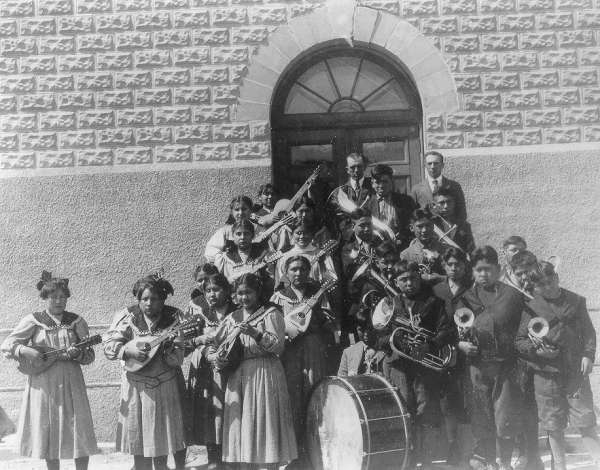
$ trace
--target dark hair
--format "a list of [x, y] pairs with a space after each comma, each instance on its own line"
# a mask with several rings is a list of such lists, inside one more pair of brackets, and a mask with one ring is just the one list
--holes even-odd
[[306, 231], [314, 235], [316, 230], [315, 229], [314, 224], [305, 222], [297, 222], [291, 225], [291, 227], [292, 233], [298, 229], [299, 228], [301, 228]]
[[444, 162], [444, 158], [442, 154], [440, 152], [433, 150], [429, 150], [431, 151], [427, 151], [424, 155], [424, 159], [428, 156], [433, 156], [440, 157], [442, 163]]
[[244, 285], [257, 292], [259, 298], [261, 297], [263, 286], [263, 284], [259, 276], [250, 272], [239, 277], [234, 283], [234, 290], [237, 291], [240, 286]]
[[274, 195], [276, 192], [273, 184], [269, 183], [265, 183], [265, 184], [260, 185], [258, 191], [258, 196], [259, 196], [263, 195], [266, 191], [270, 189]]
[[296, 205], [296, 207], [301, 207], [299, 206], [305, 205], [309, 208], [313, 210], [313, 212], [315, 212], [317, 208], [315, 201], [307, 194], [304, 194], [300, 199]]
[[455, 201], [455, 194], [448, 188], [444, 187], [440, 187], [433, 195], [434, 199], [437, 195], [438, 196], [448, 197]]
[[551, 262], [547, 261], [540, 261], [537, 269], [530, 277], [531, 281], [539, 285], [544, 278], [554, 278], [557, 274], [555, 266]]
[[420, 274], [419, 266], [418, 263], [405, 260], [401, 260], [395, 264], [394, 267], [395, 276], [397, 277], [404, 273], [408, 272], [412, 272]]
[[498, 265], [498, 254], [494, 248], [488, 245], [476, 248], [473, 252], [471, 256], [471, 262], [472, 266], [476, 266], [477, 262], [482, 261], [486, 262], [490, 264]]
[[200, 282], [200, 278], [212, 275], [218, 273], [218, 268], [214, 264], [210, 263], [206, 263], [202, 265], [198, 265], [195, 269], [193, 274], [193, 278], [196, 282]]
[[367, 217], [371, 218], [372, 217], [371, 212], [367, 209], [363, 207], [358, 207], [350, 214], [351, 220], [356, 221], [362, 218]]
[[222, 288], [226, 292], [228, 296], [231, 294], [231, 290], [232, 288], [227, 279], [222, 273], [218, 272], [217, 273], [206, 276], [202, 284], [203, 292], [209, 284], [214, 284]]
[[538, 261], [536, 257], [532, 252], [525, 250], [515, 254], [510, 261], [510, 267], [514, 270], [519, 267], [537, 267]]
[[411, 214], [410, 218], [410, 222], [413, 223], [424, 219], [430, 221], [428, 222], [432, 222], [432, 215], [429, 209], [427, 208], [416, 208]]
[[157, 294], [161, 300], [165, 300], [168, 296], [174, 294], [174, 289], [168, 280], [155, 273], [148, 275], [137, 280], [132, 289], [133, 296], [139, 301], [144, 291], [147, 289], [151, 292]]
[[451, 259], [449, 258], [454, 258], [461, 262], [467, 266], [469, 265], [469, 261], [465, 252], [455, 247], [447, 247], [442, 254], [442, 260], [446, 263]]
[[60, 278], [52, 277], [51, 273], [47, 271], [42, 271], [41, 278], [36, 285], [37, 290], [40, 291], [40, 296], [42, 299], [46, 299], [59, 290], [62, 291], [65, 297], [69, 298], [71, 294], [68, 285], [69, 280], [66, 278]]
[[373, 179], [377, 179], [382, 176], [386, 176], [393, 177], [393, 170], [390, 166], [382, 164], [377, 164], [371, 168], [371, 176]]
[[[247, 196], [240, 195], [233, 198], [230, 204], [230, 212], [234, 208], [234, 206], [238, 204], [242, 205], [246, 205], [251, 211], [253, 207], [253, 203], [251, 199]], [[225, 223], [228, 225], [234, 224], [235, 220], [231, 213], [230, 213]]]
[[245, 230], [249, 230], [254, 236], [255, 232], [255, 227], [253, 223], [248, 219], [242, 219], [238, 221], [233, 223], [232, 228], [232, 233], [236, 233], [234, 232], [239, 229]]
[[521, 236], [513, 235], [504, 240], [502, 245], [504, 249], [508, 247], [510, 245], [514, 245], [521, 244], [526, 248], [527, 248], [527, 244], [525, 240]]
[[377, 257], [382, 258], [391, 253], [397, 256], [399, 253], [396, 245], [393, 241], [387, 240], [378, 245], [375, 249], [375, 253]]
[[285, 272], [288, 269], [290, 264], [297, 261], [302, 262], [308, 269], [310, 272], [311, 265], [309, 259], [302, 255], [294, 255], [286, 259], [285, 264]]

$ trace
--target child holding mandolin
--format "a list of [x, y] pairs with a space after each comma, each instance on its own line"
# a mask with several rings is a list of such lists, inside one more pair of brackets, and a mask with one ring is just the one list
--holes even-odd
[[[217, 352], [211, 358], [219, 370], [228, 366], [232, 371], [226, 385], [223, 430], [223, 461], [237, 463], [240, 469], [276, 469], [297, 457], [296, 441], [284, 371], [279, 357], [284, 350], [285, 326], [282, 312], [273, 304], [261, 302], [262, 286], [260, 278], [253, 274], [245, 274], [236, 281], [235, 292], [241, 307], [229, 315], [216, 331], [214, 343]], [[227, 355], [228, 346], [238, 342], [238, 362]]]
[[178, 309], [164, 304], [167, 296], [174, 293], [171, 284], [158, 273], [140, 279], [134, 284], [133, 293], [138, 303], [123, 310], [115, 319], [109, 330], [104, 350], [106, 357], [111, 360], [119, 359], [124, 361], [125, 372], [122, 376], [120, 409], [117, 430], [117, 450], [133, 454], [135, 470], [151, 470], [153, 465], [155, 470], [167, 470], [167, 454], [174, 454], [177, 469], [183, 468], [185, 460], [184, 419], [181, 405], [183, 376], [180, 367], [184, 358], [184, 343], [182, 334], [170, 341], [159, 344], [157, 349], [143, 347], [178, 324], [183, 315]]
[[[74, 346], [89, 336], [88, 326], [84, 319], [76, 314], [66, 311], [67, 300], [70, 296], [67, 279], [52, 277], [51, 273], [44, 271], [37, 285], [41, 297], [47, 304], [43, 311], [30, 314], [23, 318], [1, 345], [2, 352], [8, 357], [20, 361], [20, 371], [29, 366], [31, 375], [27, 378], [18, 427], [18, 438], [22, 456], [45, 459], [48, 470], [59, 470], [60, 460], [74, 458], [76, 470], [88, 469], [89, 456], [97, 452], [97, 446], [87, 394], [81, 367], [94, 361], [94, 351], [90, 348]], [[44, 351], [57, 350], [56, 360], [44, 359]]]
[[[288, 389], [290, 396], [295, 429], [300, 452], [300, 460], [304, 458], [302, 437], [305, 433], [305, 412], [312, 389], [328, 372], [328, 365], [327, 349], [328, 343], [333, 343], [333, 332], [336, 327], [330, 315], [323, 313], [325, 286], [321, 287], [318, 283], [309, 277], [311, 267], [307, 256], [296, 255], [286, 258], [285, 275], [289, 285], [275, 292], [270, 301], [280, 306], [286, 318], [286, 330], [288, 337], [282, 359], [286, 375]], [[302, 312], [296, 315], [305, 321], [300, 328], [287, 322], [298, 311]], [[298, 461], [299, 468], [305, 468], [306, 462]], [[329, 283], [332, 289], [336, 281], [332, 279]]]

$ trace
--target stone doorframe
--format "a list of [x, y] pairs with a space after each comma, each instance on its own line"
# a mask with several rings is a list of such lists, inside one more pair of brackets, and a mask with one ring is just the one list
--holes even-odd
[[294, 60], [309, 49], [323, 43], [343, 39], [351, 45], [356, 41], [384, 50], [402, 63], [410, 74], [418, 90], [423, 108], [423, 116], [455, 112], [459, 107], [458, 95], [453, 77], [442, 55], [432, 42], [409, 23], [392, 14], [368, 7], [358, 6], [354, 0], [330, 0], [324, 5], [305, 15], [293, 18], [285, 25], [280, 26], [269, 38], [268, 45], [262, 46], [251, 60], [247, 75], [242, 82], [235, 121], [269, 121], [273, 93], [280, 77]]

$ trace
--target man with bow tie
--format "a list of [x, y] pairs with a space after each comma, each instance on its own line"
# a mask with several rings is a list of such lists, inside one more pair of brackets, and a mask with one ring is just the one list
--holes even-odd
[[425, 179], [412, 187], [411, 195], [417, 205], [423, 208], [430, 206], [433, 202], [433, 195], [443, 188], [451, 192], [454, 198], [457, 221], [467, 221], [467, 214], [465, 198], [461, 185], [457, 182], [442, 175], [444, 167], [444, 158], [442, 154], [436, 151], [430, 151], [425, 154]]

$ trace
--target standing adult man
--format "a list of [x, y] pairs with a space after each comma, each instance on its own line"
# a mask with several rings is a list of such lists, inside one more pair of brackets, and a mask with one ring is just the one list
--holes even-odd
[[[365, 202], [373, 192], [372, 186], [370, 178], [364, 176], [366, 166], [366, 162], [363, 155], [356, 153], [351, 153], [346, 158], [346, 172], [348, 176], [347, 182], [333, 190], [328, 198], [328, 210], [332, 217], [336, 222], [337, 228], [345, 240], [350, 234], [351, 230], [349, 214], [359, 207], [363, 206]], [[344, 203], [340, 201], [340, 193], [346, 196], [345, 200], [355, 207], [346, 207]]]
[[444, 164], [444, 158], [442, 154], [436, 151], [430, 151], [425, 154], [425, 179], [420, 183], [413, 186], [411, 194], [416, 203], [421, 207], [425, 207], [433, 202], [433, 194], [442, 188], [449, 190], [454, 196], [456, 211], [456, 218], [461, 221], [467, 221], [467, 214], [465, 198], [461, 185], [457, 182], [442, 175]]

